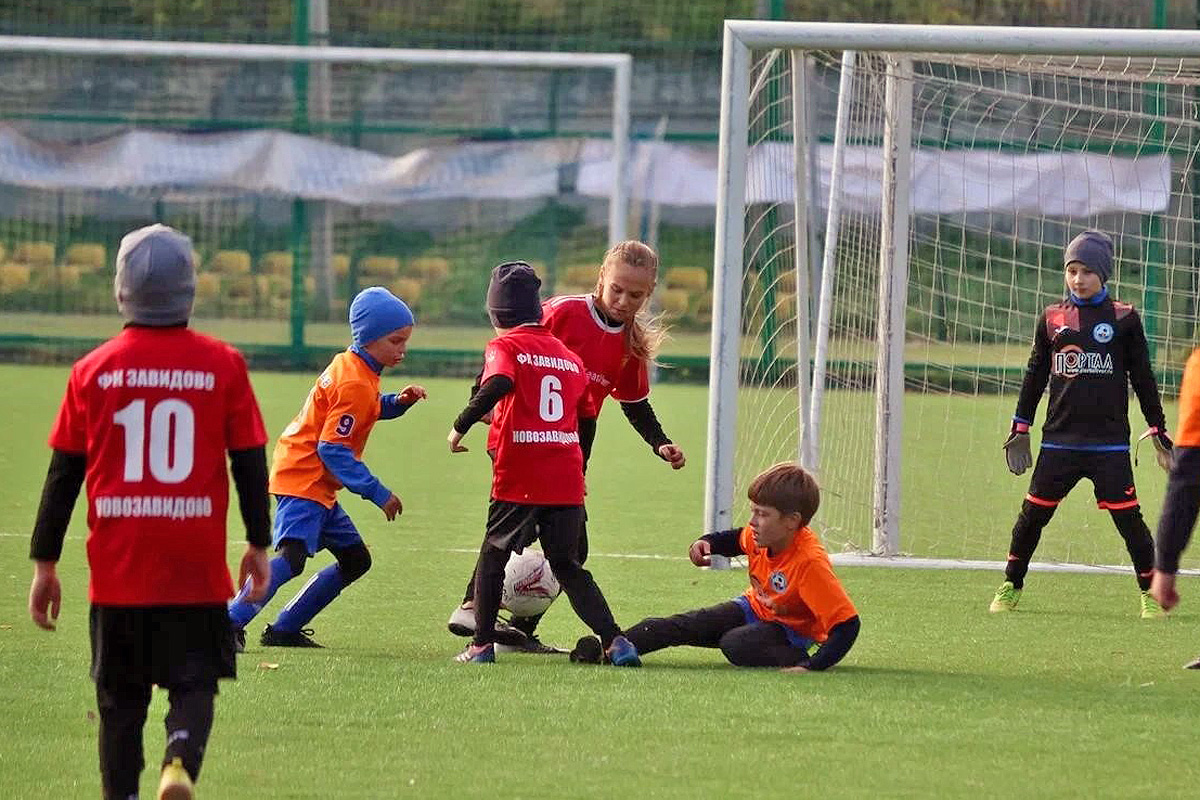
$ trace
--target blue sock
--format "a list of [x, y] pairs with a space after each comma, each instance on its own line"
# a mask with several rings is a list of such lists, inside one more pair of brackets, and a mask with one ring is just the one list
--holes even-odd
[[249, 578], [241, 588], [229, 607], [229, 614], [232, 626], [236, 629], [244, 629], [249, 622], [255, 617], [277, 592], [280, 587], [294, 576], [289, 562], [283, 556], [277, 556], [270, 561], [270, 578], [266, 594], [260, 602], [256, 603], [247, 602], [245, 598], [252, 584]]
[[324, 568], [308, 582], [296, 597], [291, 600], [279, 615], [272, 628], [282, 632], [293, 632], [301, 630], [323, 609], [338, 596], [346, 584], [336, 563]]

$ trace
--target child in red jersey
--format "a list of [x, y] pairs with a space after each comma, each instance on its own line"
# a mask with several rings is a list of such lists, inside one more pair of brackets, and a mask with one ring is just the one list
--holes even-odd
[[153, 225], [125, 235], [118, 251], [115, 284], [116, 301], [128, 324], [122, 332], [75, 363], [49, 441], [53, 454], [31, 542], [35, 570], [28, 605], [35, 624], [53, 631], [62, 597], [56, 570], [73, 507], [86, 477], [92, 670], [99, 712], [99, 749], [104, 798], [136, 798], [143, 761], [142, 733], [153, 685], [168, 689], [167, 740], [158, 796], [192, 797], [211, 729], [218, 679], [235, 677], [234, 639], [224, 606], [233, 592], [226, 561], [227, 453], [249, 542], [239, 570], [254, 597], [266, 589], [269, 518], [264, 426], [242, 356], [229, 345], [187, 329], [196, 284], [192, 245], [187, 236], [163, 225]]
[[354, 344], [334, 357], [313, 386], [297, 417], [286, 427], [275, 448], [269, 487], [277, 501], [273, 541], [278, 554], [271, 562], [271, 578], [265, 597], [256, 603], [239, 596], [228, 611], [242, 646], [245, 639], [244, 629], [283, 584], [302, 573], [308, 558], [327, 548], [337, 560], [317, 573], [265, 628], [259, 640], [264, 646], [321, 647], [306, 632], [307, 623], [371, 568], [371, 555], [356, 527], [335, 496], [343, 486], [377, 505], [389, 522], [402, 512], [401, 500], [362, 462], [363, 451], [376, 422], [400, 417], [427, 394], [420, 385], [407, 386], [399, 393], [380, 394], [381, 371], [402, 362], [416, 320], [406, 304], [381, 286], [362, 290], [353, 300], [348, 314]]
[[540, 281], [530, 266], [523, 262], [509, 262], [494, 268], [488, 293], [488, 311], [497, 335], [487, 346], [481, 384], [447, 436], [452, 453], [467, 451], [460, 441], [473, 424], [495, 409], [486, 447], [493, 458], [493, 480], [486, 531], [476, 569], [473, 642], [457, 657], [458, 662], [494, 662], [495, 624], [500, 605], [504, 569], [510, 555], [539, 540], [550, 565], [579, 617], [598, 635], [615, 666], [638, 666], [638, 653], [620, 633], [601, 590], [579, 560], [580, 529], [583, 523], [583, 455], [579, 444], [578, 409], [583, 406], [588, 378], [582, 361], [541, 324], [542, 312], [538, 296]]
[[[751, 586], [742, 596], [721, 604], [668, 617], [646, 619], [629, 628], [625, 634], [640, 654], [678, 645], [718, 648], [734, 666], [781, 667], [797, 672], [825, 670], [839, 662], [853, 646], [861, 626], [857, 612], [832, 569], [828, 556], [816, 535], [807, 527], [819, 505], [819, 487], [810, 474], [794, 463], [779, 463], [756, 477], [750, 485], [751, 519], [747, 527], [708, 534], [693, 542], [688, 553], [695, 566], [708, 566], [712, 555], [747, 556]], [[600, 649], [592, 637], [584, 637], [570, 656], [576, 661], [600, 661]]]
[[[585, 471], [596, 432], [598, 415], [608, 396], [619, 401], [623, 413], [655, 454], [677, 471], [686, 464], [685, 452], [665, 435], [651, 405], [648, 366], [652, 362], [663, 335], [655, 319], [647, 318], [643, 311], [657, 283], [658, 255], [648, 245], [633, 240], [617, 244], [605, 254], [593, 294], [555, 296], [542, 304], [542, 324], [585, 363], [588, 379], [585, 401], [579, 412], [579, 431]], [[504, 644], [528, 635], [521, 647], [525, 652], [549, 654], [566, 652], [543, 643], [533, 634], [541, 617], [513, 618], [513, 630], [501, 625]], [[475, 581], [472, 575], [461, 604], [451, 616], [447, 627], [456, 635], [471, 636], [474, 630], [472, 603]], [[580, 563], [586, 562], [588, 550], [585, 510], [579, 550]]]

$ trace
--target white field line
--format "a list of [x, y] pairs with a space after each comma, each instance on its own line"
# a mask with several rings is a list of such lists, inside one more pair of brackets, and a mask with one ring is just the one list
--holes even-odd
[[[943, 569], [1003, 571], [1006, 562], [996, 561], [960, 559], [921, 558], [905, 556], [885, 557], [853, 553], [835, 553], [830, 556], [834, 566], [851, 567], [867, 566], [872, 567], [922, 569]], [[1046, 562], [1031, 562], [1030, 571], [1093, 574], [1113, 574], [1128, 575], [1132, 568], [1128, 565], [1093, 565]], [[688, 561], [687, 556], [590, 552], [589, 557], [631, 560]], [[477, 548], [446, 548], [409, 546], [401, 549], [411, 552], [451, 553], [473, 555], [479, 553]], [[0, 537], [11, 538], [28, 538], [29, 534], [0, 531]], [[1200, 569], [1180, 569], [1179, 576], [1200, 576]], [[734, 568], [745, 569], [744, 559], [736, 557], [731, 563]], [[230, 549], [242, 549], [242, 542], [231, 539], [228, 545]], [[66, 540], [71, 541], [80, 538], [68, 536]]]

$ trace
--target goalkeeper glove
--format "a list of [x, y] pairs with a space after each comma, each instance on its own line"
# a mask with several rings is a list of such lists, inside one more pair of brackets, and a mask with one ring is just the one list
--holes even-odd
[[[1169, 472], [1172, 465], [1173, 443], [1166, 431], [1156, 426], [1152, 426], [1138, 438], [1138, 445], [1143, 439], [1151, 438], [1155, 451], [1155, 458], [1160, 467]], [[1137, 464], [1137, 446], [1135, 445], [1134, 463]]]
[[1015, 475], [1020, 475], [1032, 466], [1033, 462], [1030, 445], [1029, 424], [1014, 420], [1010, 434], [1003, 445], [1008, 469]]

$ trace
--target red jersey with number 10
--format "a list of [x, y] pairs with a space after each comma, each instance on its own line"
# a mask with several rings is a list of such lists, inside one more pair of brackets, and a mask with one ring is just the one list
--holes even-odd
[[85, 455], [89, 534], [86, 548], [91, 569], [89, 596], [93, 604], [139, 606], [224, 603], [233, 593], [226, 557], [226, 518], [228, 502], [227, 451], [265, 446], [265, 429], [242, 356], [230, 345], [187, 329], [130, 327], [75, 363], [48, 443], [56, 450]]
[[583, 461], [578, 432], [578, 409], [585, 401], [588, 379], [581, 359], [541, 325], [519, 326], [490, 341], [486, 349], [482, 382], [497, 374], [509, 377], [515, 386], [497, 403], [488, 436], [488, 449], [494, 454], [492, 499], [532, 505], [582, 505], [584, 493]]

